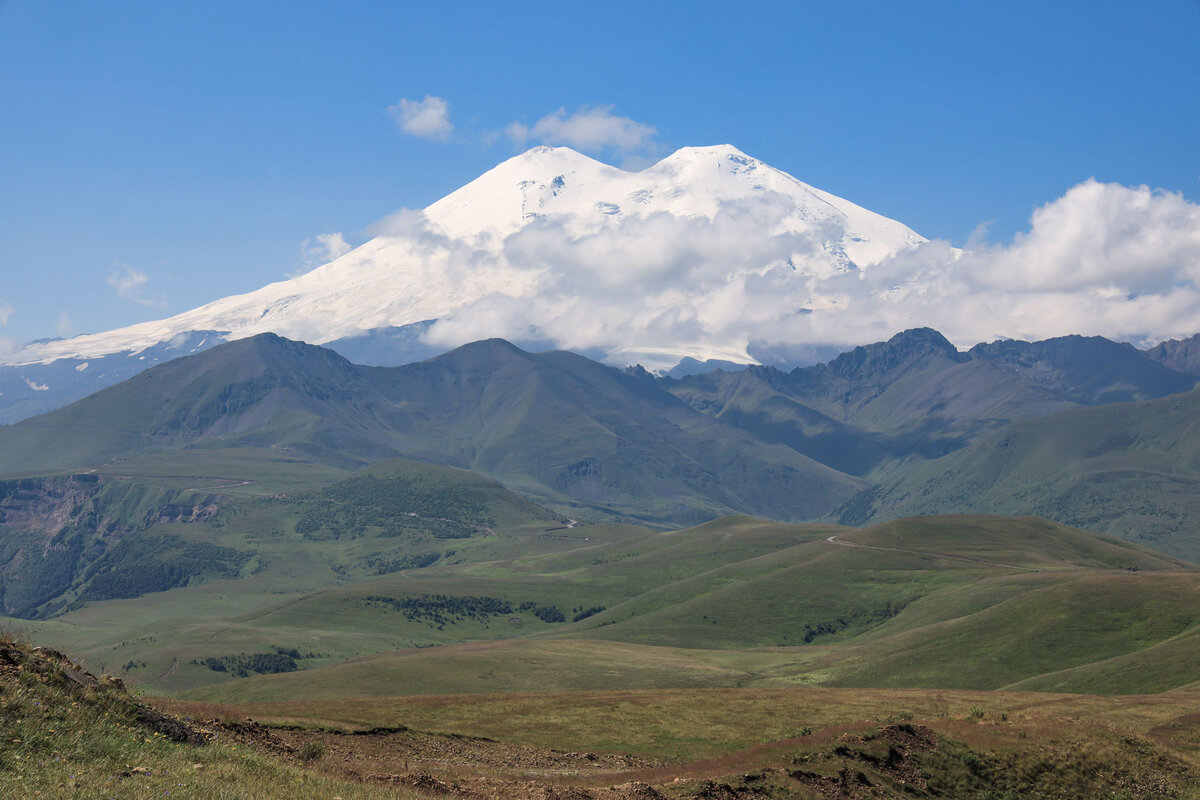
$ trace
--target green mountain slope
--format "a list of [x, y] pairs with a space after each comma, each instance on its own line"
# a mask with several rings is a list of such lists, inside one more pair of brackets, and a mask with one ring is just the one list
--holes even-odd
[[[272, 560], [298, 558], [309, 565], [307, 580], [379, 574], [432, 564], [454, 545], [528, 525], [544, 528], [563, 524], [553, 514], [519, 497], [492, 480], [462, 470], [389, 459], [318, 490], [304, 490], [288, 495], [273, 494], [269, 484], [261, 497], [222, 495], [223, 483], [245, 490], [251, 481], [221, 481], [197, 488], [177, 488], [169, 476], [135, 478], [89, 474], [0, 481], [0, 611], [16, 617], [48, 617], [88, 602], [137, 597], [174, 588], [220, 580], [240, 580], [266, 572]], [[216, 465], [260, 474], [279, 465], [253, 461], [243, 450], [230, 457], [223, 450], [181, 454], [175, 467], [185, 473]], [[137, 461], [119, 464], [124, 469], [142, 467]], [[286, 470], [303, 469], [303, 462], [286, 464]]]
[[908, 457], [934, 458], [960, 448], [982, 433], [1016, 419], [1039, 416], [1078, 405], [983, 359], [969, 359], [934, 330], [918, 329], [900, 333], [887, 342], [856, 348], [826, 364], [785, 373], [771, 367], [752, 367], [736, 373], [713, 372], [667, 383], [669, 389], [696, 409], [769, 440], [778, 441], [847, 473], [863, 476]]
[[869, 490], [839, 510], [835, 516], [841, 523], [856, 524], [893, 517], [935, 513], [1030, 513], [1091, 530], [1109, 533], [1184, 557], [1200, 558], [1200, 542], [1195, 535], [1196, 520], [1200, 520], [1200, 434], [1195, 424], [1200, 412], [1200, 392], [1193, 391], [1152, 401], [1099, 407], [1015, 423], [968, 447], [937, 460], [914, 466], [900, 477]]
[[737, 511], [797, 520], [821, 515], [859, 491], [866, 484], [779, 444], [772, 443], [698, 413], [664, 390], [647, 373], [624, 373], [566, 352], [530, 354], [500, 340], [476, 343], [423, 363], [394, 368], [357, 367], [331, 352], [266, 334], [165, 364], [58, 411], [0, 429], [0, 471], [23, 475], [90, 468], [138, 454], [204, 448], [259, 447], [337, 467], [355, 467], [397, 455], [480, 471], [541, 500], [598, 512], [681, 524]]
[[1151, 354], [1099, 337], [1069, 336], [1032, 343], [1008, 340], [979, 345], [962, 354], [940, 334], [927, 328], [904, 331], [887, 341], [853, 349], [825, 364], [784, 372], [768, 367], [752, 367], [736, 373], [714, 372], [667, 382], [668, 389], [697, 409], [764, 438], [780, 442], [847, 473], [882, 478], [907, 466], [906, 460], [935, 458], [953, 451], [1010, 422], [1086, 406], [1156, 398], [1193, 389], [1196, 378], [1168, 368]]

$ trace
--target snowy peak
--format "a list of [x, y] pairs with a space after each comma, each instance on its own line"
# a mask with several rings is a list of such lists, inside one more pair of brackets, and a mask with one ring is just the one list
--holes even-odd
[[842, 303], [840, 290], [824, 291], [819, 283], [865, 269], [926, 240], [905, 226], [810, 186], [728, 144], [680, 149], [645, 170], [631, 171], [609, 166], [566, 147], [535, 147], [505, 161], [423, 210], [394, 215], [376, 238], [313, 271], [246, 294], [226, 297], [171, 318], [24, 348], [6, 359], [11, 364], [49, 363], [62, 358], [84, 359], [141, 351], [193, 331], [214, 332], [214, 338], [238, 339], [266, 332], [318, 344], [419, 324], [422, 344], [442, 349], [494, 336], [605, 355], [611, 361], [668, 369], [683, 358], [753, 363], [748, 348], [755, 341], [787, 345], [796, 336], [798, 315]]
[[474, 181], [425, 209], [426, 217], [448, 236], [470, 240], [487, 239], [499, 241], [533, 222], [556, 221], [571, 235], [587, 235], [630, 218], [644, 218], [656, 213], [712, 219], [726, 206], [753, 198], [771, 199], [790, 206], [779, 232], [819, 231], [831, 239], [825, 249], [842, 268], [867, 266], [926, 240], [905, 226], [815, 188], [748, 155], [729, 144], [682, 148], [647, 169], [633, 172], [606, 165], [566, 147], [537, 147], [503, 162]]
[[449, 236], [470, 239], [482, 236], [501, 237], [509, 235], [545, 213], [547, 203], [569, 187], [572, 195], [578, 195], [629, 174], [590, 158], [569, 148], [539, 146], [507, 160], [468, 184], [426, 208], [425, 216]]

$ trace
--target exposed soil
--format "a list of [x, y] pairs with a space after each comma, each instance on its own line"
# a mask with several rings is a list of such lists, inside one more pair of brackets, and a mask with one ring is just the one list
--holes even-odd
[[568, 752], [499, 742], [482, 738], [426, 733], [399, 727], [355, 732], [269, 728], [250, 721], [230, 724], [206, 723], [225, 736], [269, 753], [342, 778], [407, 786], [432, 796], [489, 799], [498, 797], [543, 800], [615, 800], [621, 798], [656, 800], [662, 796], [649, 784], [620, 780], [625, 773], [659, 767], [662, 763], [635, 755]]

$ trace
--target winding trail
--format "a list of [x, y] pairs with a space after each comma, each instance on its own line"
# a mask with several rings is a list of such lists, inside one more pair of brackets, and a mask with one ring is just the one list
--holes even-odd
[[147, 682], [147, 685], [153, 684], [161, 680], [169, 678], [176, 672], [179, 665], [179, 661], [178, 658], [173, 658], [172, 663], [168, 669], [158, 676]]
[[892, 552], [924, 556], [975, 563], [990, 566], [1033, 572], [1040, 572], [1041, 570], [1034, 568], [1001, 563], [979, 558], [946, 554], [942, 553], [866, 545], [838, 539], [836, 535], [832, 535], [823, 540], [827, 543], [846, 547], [886, 552]]

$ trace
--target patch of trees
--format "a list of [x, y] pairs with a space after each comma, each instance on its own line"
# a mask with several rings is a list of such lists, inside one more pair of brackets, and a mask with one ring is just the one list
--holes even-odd
[[566, 621], [566, 615], [556, 605], [543, 606], [529, 600], [515, 607], [510, 601], [488, 596], [454, 596], [438, 594], [423, 594], [400, 597], [368, 595], [357, 601], [358, 606], [365, 608], [385, 608], [401, 613], [410, 621], [423, 622], [437, 629], [469, 620], [475, 621], [486, 625], [492, 617], [503, 616], [510, 617], [517, 613], [528, 612], [547, 623], [561, 623]]
[[582, 620], [606, 610], [606, 606], [596, 606], [585, 609], [581, 608], [574, 609], [574, 613], [572, 619], [573, 622], [578, 622]]
[[861, 622], [868, 625], [888, 619], [895, 616], [904, 608], [905, 604], [893, 601], [883, 608], [869, 611], [856, 611], [829, 621], [813, 624], [806, 623], [803, 628], [802, 639], [805, 643], [810, 643], [819, 636], [834, 634]]
[[549, 623], [559, 623], [567, 621], [564, 613], [555, 606], [540, 606], [530, 600], [518, 606], [520, 611], [530, 611], [537, 617], [543, 621]]
[[359, 602], [362, 607], [384, 607], [403, 614], [410, 621], [425, 622], [439, 628], [468, 620], [472, 620], [486, 624], [490, 617], [514, 614], [513, 606], [509, 601], [487, 596], [453, 596], [438, 594], [421, 594], [398, 598], [385, 596], [366, 596]]
[[420, 532], [444, 539], [467, 538], [481, 529], [494, 524], [485, 493], [477, 489], [401, 475], [364, 475], [354, 477], [322, 489], [313, 500], [307, 503], [295, 526], [296, 532], [306, 537], [323, 539], [362, 536], [370, 532], [387, 537], [398, 537]]
[[230, 655], [191, 660], [192, 664], [204, 666], [213, 671], [228, 673], [236, 677], [248, 677], [251, 673], [260, 674], [273, 674], [296, 671], [299, 667], [297, 661], [303, 658], [317, 657], [311, 653], [302, 655], [298, 649], [275, 646], [273, 652]]
[[100, 600], [137, 597], [150, 592], [162, 591], [184, 585], [197, 577], [232, 578], [238, 576], [242, 568], [254, 554], [205, 542], [189, 542], [172, 536], [160, 535], [133, 535], [127, 537], [97, 560], [85, 573], [86, 588], [79, 596], [79, 600]]
[[416, 569], [430, 566], [438, 561], [442, 556], [438, 553], [422, 553], [420, 554], [412, 554], [396, 558], [371, 558], [366, 561], [367, 566], [373, 568], [375, 575], [385, 575], [408, 569]]

